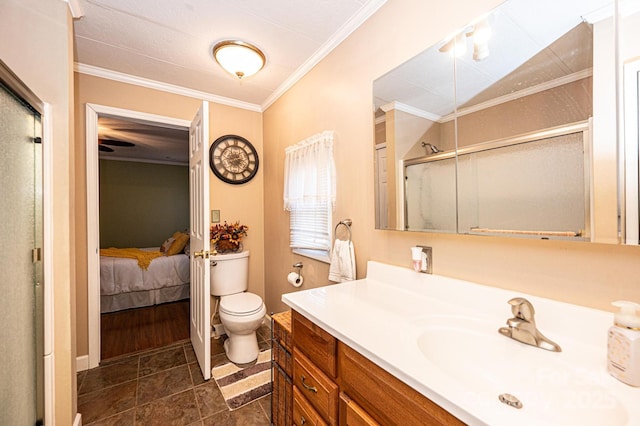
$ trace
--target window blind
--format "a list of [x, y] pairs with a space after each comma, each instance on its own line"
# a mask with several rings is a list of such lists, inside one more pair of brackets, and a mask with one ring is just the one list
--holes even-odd
[[286, 149], [285, 170], [284, 208], [290, 212], [290, 245], [291, 249], [311, 250], [320, 251], [319, 255], [328, 255], [331, 245], [331, 233], [332, 213], [335, 203], [335, 166], [333, 158], [333, 132], [327, 131], [311, 137], [297, 144]]

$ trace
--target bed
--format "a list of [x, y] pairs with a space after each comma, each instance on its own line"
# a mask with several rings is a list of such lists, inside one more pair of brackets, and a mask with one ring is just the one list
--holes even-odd
[[[113, 312], [126, 309], [148, 306], [189, 298], [190, 288], [189, 290], [190, 275], [189, 256], [183, 252], [167, 256], [162, 255], [153, 259], [145, 270], [140, 267], [137, 259], [106, 256], [100, 255], [100, 269], [101, 313]], [[160, 251], [159, 247], [140, 249], [146, 251]]]

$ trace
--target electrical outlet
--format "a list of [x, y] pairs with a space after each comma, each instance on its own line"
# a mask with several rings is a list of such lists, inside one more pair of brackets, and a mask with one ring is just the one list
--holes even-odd
[[220, 221], [220, 210], [211, 210], [211, 223], [219, 223]]

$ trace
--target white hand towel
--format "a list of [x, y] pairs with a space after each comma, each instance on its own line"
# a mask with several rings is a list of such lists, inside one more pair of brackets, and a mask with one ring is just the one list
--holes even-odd
[[356, 279], [356, 268], [353, 242], [336, 239], [334, 245], [331, 255], [331, 260], [329, 274], [329, 280], [337, 282], [351, 281]]

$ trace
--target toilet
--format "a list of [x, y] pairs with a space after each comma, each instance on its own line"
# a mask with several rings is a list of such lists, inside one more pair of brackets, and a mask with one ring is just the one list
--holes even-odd
[[259, 352], [256, 330], [260, 327], [266, 314], [266, 308], [260, 296], [247, 292], [248, 286], [249, 250], [236, 253], [220, 254], [211, 257], [210, 291], [213, 296], [220, 297], [219, 308], [219, 317], [228, 337], [224, 344], [224, 349], [229, 360], [237, 364], [246, 364], [256, 360]]

